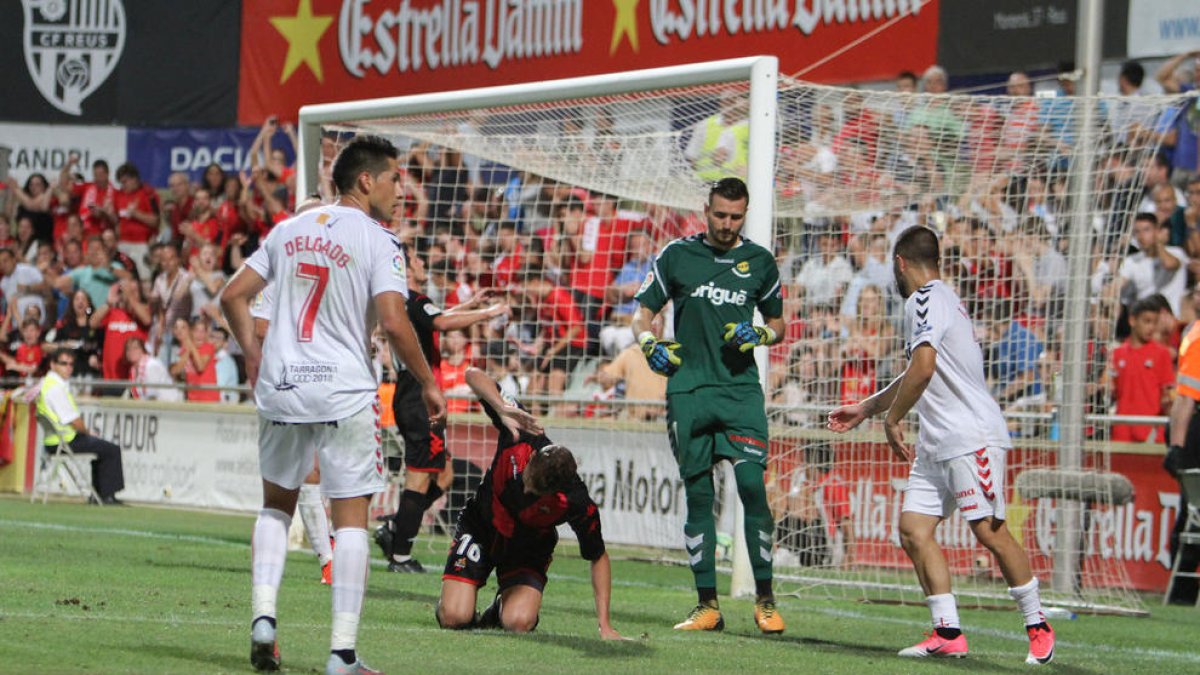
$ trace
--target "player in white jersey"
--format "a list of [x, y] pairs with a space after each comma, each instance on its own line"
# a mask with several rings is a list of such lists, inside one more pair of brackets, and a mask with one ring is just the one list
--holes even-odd
[[[286, 534], [303, 480], [312, 468], [314, 452], [322, 465], [322, 492], [330, 499], [335, 532], [331, 650], [325, 673], [373, 673], [356, 654], [355, 645], [368, 568], [367, 520], [371, 496], [384, 488], [384, 467], [380, 442], [377, 385], [369, 351], [369, 336], [376, 319], [400, 358], [422, 385], [423, 399], [433, 425], [445, 423], [445, 401], [424, 358], [404, 308], [407, 290], [404, 258], [397, 239], [377, 221], [388, 219], [399, 196], [398, 151], [389, 141], [364, 135], [347, 144], [335, 161], [332, 175], [340, 196], [336, 204], [307, 211], [277, 226], [229, 283], [222, 295], [222, 310], [245, 355], [248, 381], [253, 382], [260, 420], [259, 459], [263, 480], [263, 506], [255, 525], [252, 551], [253, 603], [251, 663], [260, 670], [278, 670], [280, 663], [276, 637], [276, 598], [286, 555]], [[267, 335], [261, 349], [255, 337], [249, 303], [270, 281], [275, 292]]]
[[[1037, 578], [1033, 576], [1027, 555], [1005, 525], [1005, 455], [1011, 444], [999, 406], [989, 395], [984, 376], [982, 352], [974, 337], [973, 326], [956, 293], [940, 279], [940, 256], [936, 233], [918, 225], [905, 230], [896, 241], [893, 258], [897, 287], [905, 298], [908, 366], [905, 372], [885, 388], [861, 402], [837, 408], [828, 414], [828, 428], [836, 432], [848, 432], [870, 417], [886, 412], [885, 431], [890, 448], [899, 459], [912, 463], [899, 525], [901, 542], [915, 568], [933, 618], [934, 632], [925, 640], [898, 653], [907, 657], [963, 657], [968, 651], [951, 588], [949, 567], [934, 537], [937, 525], [957, 508], [980, 543], [993, 554], [1024, 617], [1030, 648], [1025, 662], [1033, 665], [1050, 663], [1054, 652], [1054, 633], [1042, 614]], [[905, 443], [902, 421], [915, 405], [920, 429], [915, 452]]]

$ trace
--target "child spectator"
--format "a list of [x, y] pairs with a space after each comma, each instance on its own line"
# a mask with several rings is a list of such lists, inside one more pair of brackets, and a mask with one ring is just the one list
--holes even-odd
[[20, 332], [22, 340], [15, 350], [15, 357], [0, 351], [0, 358], [8, 370], [27, 376], [31, 376], [37, 373], [43, 359], [43, 352], [41, 344], [42, 332], [40, 322], [36, 319], [30, 318], [24, 320], [21, 325]]
[[175, 387], [173, 378], [161, 361], [148, 353], [143, 340], [137, 337], [131, 337], [125, 342], [124, 351], [125, 360], [130, 364], [130, 379], [132, 383], [129, 390], [132, 398], [143, 400], [153, 400], [167, 402], [180, 402], [184, 399], [181, 390]]
[[[239, 376], [237, 363], [228, 351], [228, 333], [225, 329], [218, 327], [211, 331], [211, 341], [215, 350], [216, 370], [216, 384], [221, 387], [236, 387], [239, 383]], [[220, 401], [228, 403], [237, 403], [240, 399], [240, 394], [235, 391], [220, 391]]]
[[[1175, 379], [1172, 357], [1168, 349], [1154, 340], [1159, 317], [1158, 307], [1147, 298], [1135, 303], [1129, 312], [1130, 335], [1111, 355], [1108, 375], [1112, 381], [1112, 392], [1116, 415], [1136, 415], [1151, 416], [1165, 414], [1170, 400], [1170, 391]], [[1112, 428], [1112, 440], [1119, 442], [1160, 442], [1164, 439], [1162, 426], [1114, 424]]]
[[220, 402], [220, 392], [213, 389], [194, 389], [195, 386], [213, 386], [217, 385], [216, 354], [214, 346], [209, 340], [209, 325], [207, 317], [198, 317], [189, 322], [182, 318], [176, 319], [173, 328], [173, 335], [179, 350], [177, 359], [170, 366], [171, 375], [176, 378], [183, 377], [189, 386], [186, 397], [189, 402]]

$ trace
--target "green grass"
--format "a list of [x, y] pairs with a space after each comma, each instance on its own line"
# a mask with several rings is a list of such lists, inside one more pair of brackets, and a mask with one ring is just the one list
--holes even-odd
[[[728, 629], [722, 634], [679, 634], [669, 629], [694, 603], [687, 569], [615, 560], [614, 625], [635, 642], [605, 643], [597, 638], [586, 564], [568, 541], [554, 563], [538, 631], [518, 637], [497, 632], [442, 632], [431, 617], [439, 589], [439, 575], [395, 575], [373, 568], [358, 645], [368, 662], [389, 672], [450, 673], [511, 672], [745, 672], [895, 673], [912, 672], [1023, 672], [1026, 644], [1016, 611], [963, 610], [963, 618], [972, 654], [961, 662], [907, 662], [894, 657], [895, 651], [917, 640], [929, 621], [924, 608], [782, 597], [779, 606], [789, 625], [785, 636], [764, 637], [754, 629], [749, 601], [722, 601]], [[73, 504], [30, 505], [20, 500], [0, 497], [0, 672], [185, 673], [248, 672], [250, 517], [144, 508], [91, 508]], [[1178, 607], [1160, 608], [1151, 600], [1151, 618], [1089, 617], [1055, 623], [1061, 641], [1052, 671], [1074, 673], [1153, 672], [1157, 674], [1200, 672], [1200, 656], [1195, 648], [1200, 611]], [[327, 657], [330, 597], [311, 554], [292, 554], [279, 600], [281, 649], [287, 672], [318, 672]], [[439, 566], [438, 556], [421, 545], [419, 552], [427, 565]]]

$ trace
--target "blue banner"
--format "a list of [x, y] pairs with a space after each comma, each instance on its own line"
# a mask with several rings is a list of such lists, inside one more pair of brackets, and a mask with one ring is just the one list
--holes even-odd
[[[227, 173], [235, 173], [250, 169], [250, 150], [260, 129], [252, 127], [230, 128], [128, 128], [126, 159], [139, 168], [143, 182], [157, 188], [166, 187], [169, 174], [179, 171], [186, 172], [193, 182], [198, 182], [208, 164], [216, 163]], [[284, 133], [278, 131], [272, 139], [272, 149], [282, 149], [288, 157], [289, 163], [294, 161], [294, 153], [289, 140]]]

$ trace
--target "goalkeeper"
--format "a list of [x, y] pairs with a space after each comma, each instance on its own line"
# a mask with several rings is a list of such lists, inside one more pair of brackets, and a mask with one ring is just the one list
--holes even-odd
[[[744, 508], [744, 524], [756, 586], [755, 622], [764, 633], [782, 633], [785, 624], [777, 611], [772, 588], [773, 518], [768, 506], [764, 478], [768, 447], [768, 433], [764, 399], [753, 354], [754, 347], [777, 343], [784, 330], [779, 273], [771, 251], [740, 236], [750, 198], [744, 181], [728, 177], [714, 184], [705, 206], [706, 232], [674, 240], [661, 250], [636, 297], [640, 304], [633, 317], [633, 329], [652, 370], [669, 377], [667, 399], [669, 439], [685, 486], [686, 505], [685, 542], [699, 598], [698, 604], [676, 630], [721, 630], [724, 626], [716, 592], [713, 466], [722, 459], [732, 462], [738, 493]], [[669, 301], [673, 301], [676, 342], [662, 339], [651, 331], [651, 322]], [[753, 325], [754, 309], [760, 310], [766, 325]]]

